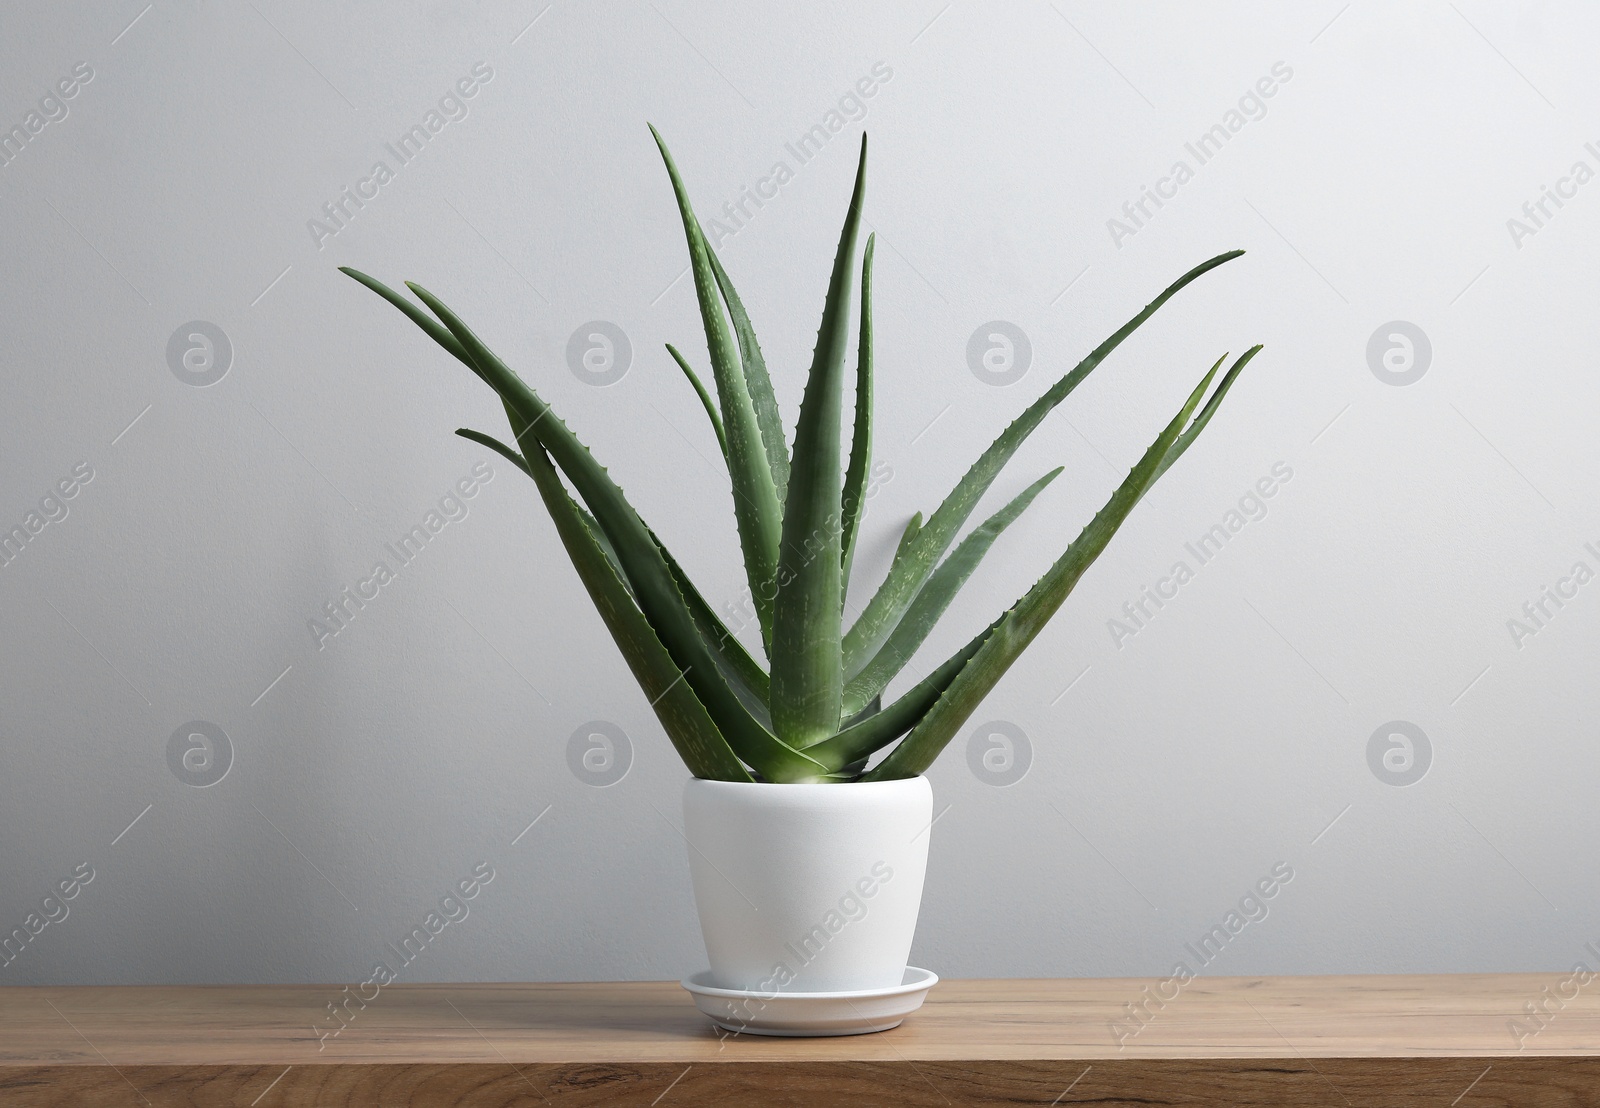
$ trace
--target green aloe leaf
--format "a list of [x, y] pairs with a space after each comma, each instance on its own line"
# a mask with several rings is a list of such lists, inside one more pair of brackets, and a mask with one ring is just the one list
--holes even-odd
[[[719, 669], [725, 672], [730, 669], [740, 675], [747, 691], [760, 699], [762, 707], [757, 719], [766, 716], [768, 678], [765, 672], [703, 599], [666, 548], [652, 532], [652, 537], [680, 587], [705, 640], [719, 656]], [[446, 328], [380, 281], [356, 270], [344, 268], [340, 269], [397, 307], [440, 345], [487, 382], [487, 378], [466, 352], [459, 340]], [[487, 435], [462, 430], [458, 434], [498, 451], [527, 473], [527, 464], [516, 451]], [[597, 540], [612, 560], [624, 584], [632, 592], [632, 585], [604, 529], [593, 523]], [[502, 401], [514, 435], [520, 442], [527, 430], [527, 422], [503, 395]], [[579, 505], [579, 509], [592, 523], [592, 517]]]
[[1168, 424], [1105, 505], [1039, 581], [997, 621], [989, 635], [934, 704], [890, 755], [863, 776], [862, 780], [888, 780], [919, 775], [929, 766], [1020, 654], [1033, 641], [1111, 539], [1130, 512], [1153, 483], [1216, 374], [1215, 366], [1194, 390], [1176, 417]]
[[842, 768], [885, 747], [914, 727], [926, 714], [974, 656], [996, 626], [991, 624], [964, 647], [886, 708], [847, 727], [820, 743], [807, 749], [807, 753], [827, 764], [838, 763]]
[[743, 650], [730, 634], [709, 642], [706, 635], [720, 624], [696, 591], [693, 602], [685, 596], [678, 579], [688, 580], [605, 471], [559, 417], [445, 305], [420, 285], [407, 285], [446, 326], [510, 408], [514, 432], [525, 459], [531, 449], [546, 449], [592, 510], [615, 550], [640, 606], [735, 752], [770, 781], [810, 780], [821, 771], [820, 765], [773, 736], [760, 709], [728, 676], [740, 668], [727, 652]]
[[744, 378], [770, 468], [778, 502], [784, 503], [789, 477], [788, 448], [773, 386], [751, 321], [744, 305], [714, 249], [707, 241], [706, 249], [719, 289], [726, 304], [740, 351]]
[[[1245, 352], [1228, 370], [1219, 384], [1189, 427], [1180, 437], [1162, 461], [1152, 482], [1166, 472], [1188, 449], [1209, 422], [1242, 370], [1263, 348], [1260, 343]], [[1225, 354], [1213, 367], [1213, 373], [1226, 358]]]
[[[682, 597], [705, 643], [712, 651], [723, 675], [745, 706], [767, 731], [772, 730], [768, 704], [770, 677], [710, 606], [667, 547], [651, 529], [650, 536], [678, 586]], [[624, 581], [631, 588], [616, 552], [603, 528], [580, 506], [603, 548], [612, 559]], [[524, 426], [524, 422], [508, 404], [506, 410], [515, 434]]]
[[823, 770], [817, 763], [778, 740], [749, 710], [723, 676], [715, 653], [706, 645], [668, 565], [650, 533], [616, 485], [584, 446], [551, 409], [472, 332], [450, 309], [422, 287], [410, 283], [409, 287], [443, 323], [475, 368], [523, 422], [512, 426], [525, 459], [533, 449], [546, 448], [555, 464], [565, 472], [610, 539], [644, 614], [733, 750], [765, 778], [776, 781], [808, 780]]
[[883, 710], [881, 695], [876, 697], [853, 716], [844, 716], [841, 725], [841, 730], [848, 728], [867, 719]]
[[[632, 595], [632, 586], [609, 538], [590, 513], [581, 505], [574, 502], [574, 507], [580, 514], [595, 541], [606, 556], [621, 584]], [[518, 451], [490, 435], [468, 428], [457, 428], [456, 435], [490, 448], [504, 457], [531, 479], [534, 475], [527, 462]], [[517, 438], [517, 429], [525, 423], [510, 404], [502, 401], [503, 407], [513, 430], [513, 435]]]
[[[652, 531], [651, 536], [678, 584], [702, 637], [718, 657], [719, 668], [754, 716], [770, 729], [770, 717], [766, 704], [768, 693], [768, 676], [710, 607], [667, 548]], [[579, 513], [622, 584], [632, 596], [632, 589], [620, 560], [604, 530], [586, 509], [574, 502], [574, 509]], [[457, 429], [457, 435], [493, 449], [509, 460], [530, 477], [534, 476], [521, 454], [504, 443], [486, 434], [470, 429]], [[519, 422], [513, 414], [513, 423]]]
[[848, 590], [859, 523], [863, 511], [871, 454], [871, 435], [873, 411], [873, 341], [871, 287], [872, 264], [875, 247], [875, 233], [867, 238], [861, 269], [861, 301], [854, 422], [849, 463], [846, 472], [842, 502], [842, 578], [844, 590]]
[[[542, 449], [535, 448], [520, 467], [534, 480], [571, 561], [634, 676], [684, 762], [694, 776], [713, 780], [748, 781], [753, 779], [723, 737], [667, 649], [662, 644], [605, 555], [599, 540], [562, 484], [553, 464]], [[499, 449], [492, 439], [474, 434], [467, 436]], [[521, 457], [505, 448], [508, 457]]]
[[908, 521], [898, 542], [894, 558], [898, 560], [904, 556], [915, 539], [921, 527], [923, 520], [922, 513], [918, 510]]
[[858, 779], [861, 773], [866, 769], [869, 759], [861, 758], [838, 771], [825, 776], [826, 781], [836, 783], [852, 782]]
[[1060, 404], [1103, 359], [1173, 296], [1203, 274], [1243, 254], [1241, 249], [1215, 256], [1185, 274], [1102, 343], [1012, 422], [980, 457], [891, 565], [888, 575], [843, 640], [846, 669], [854, 672], [885, 641], [999, 471], [1050, 411]]
[[[881, 692], [923, 641], [999, 535], [1061, 470], [1045, 476], [956, 545], [964, 523], [1021, 444], [1103, 359], [1183, 287], [1244, 251], [1221, 254], [1184, 275], [1067, 373], [996, 438], [929, 518], [916, 513], [903, 529], [886, 578], [846, 634], [841, 611], [857, 545], [871, 455], [873, 368], [871, 270], [875, 241], [869, 236], [861, 265], [862, 307], [849, 465], [840, 465], [844, 360], [848, 352], [850, 286], [864, 194], [865, 138], [850, 208], [835, 259], [792, 455], [787, 450], [771, 379], [744, 304], [698, 223], [671, 155], [652, 126], [682, 217], [715, 386], [715, 399], [676, 348], [667, 346], [705, 408], [729, 469], [739, 536], [763, 642], [773, 663], [770, 676], [739, 642], [582, 442], [458, 317], [423, 288], [409, 286], [438, 319], [364, 273], [342, 270], [395, 306], [502, 398], [517, 447], [463, 428], [459, 433], [503, 454], [534, 480], [574, 566], [684, 761], [697, 776], [735, 781], [891, 780], [924, 771], [1061, 605], [1142, 497], [1199, 437], [1259, 345], [1242, 354], [1211, 389], [1227, 357], [1220, 358], [1112, 497], [1042, 578], [992, 625], [886, 708]], [[899, 740], [899, 747], [871, 771], [870, 757]]]
[[439, 345], [487, 382], [482, 372], [455, 337], [446, 327], [382, 282], [350, 267], [338, 267], [340, 271], [374, 292], [404, 314]]
[[700, 399], [714, 430], [722, 454], [726, 462], [728, 455], [727, 440], [723, 425], [714, 403], [701, 381], [678, 350], [671, 344], [666, 344], [666, 349], [688, 379]]
[[769, 694], [769, 677], [705, 600], [692, 581], [667, 548], [652, 531], [651, 536], [679, 587], [683, 597], [704, 640], [717, 658], [725, 676], [736, 689], [750, 694], [743, 698], [760, 721], [770, 730], [770, 717], [767, 705]]
[[859, 711], [878, 696], [919, 647], [1000, 534], [1021, 515], [1033, 500], [1063, 469], [1058, 467], [1032, 484], [965, 538], [930, 576], [884, 645], [857, 675], [851, 676], [847, 683], [844, 698], [844, 712], [847, 717]]
[[770, 644], [782, 514], [782, 508], [740, 356], [728, 331], [708, 245], [691, 206], [686, 189], [664, 141], [652, 125], [651, 130], [668, 172], [684, 227], [690, 255], [690, 263], [722, 415], [735, 514], [748, 581], [765, 642]]
[[[609, 539], [588, 511], [574, 502], [574, 507], [580, 514], [595, 541], [606, 556], [621, 584], [632, 596], [632, 587]], [[494, 450], [516, 466], [526, 475], [533, 479], [534, 474], [521, 454], [511, 447], [490, 435], [468, 428], [457, 428], [456, 435]], [[520, 421], [513, 410], [506, 404], [505, 409], [514, 426]]]
[[865, 192], [866, 142], [864, 135], [854, 189], [834, 263], [808, 381], [798, 420], [783, 519], [771, 653], [771, 709], [778, 736], [799, 750], [832, 736], [839, 726], [843, 684], [841, 649], [842, 614], [841, 473], [842, 388], [850, 328], [849, 307], [855, 251]]

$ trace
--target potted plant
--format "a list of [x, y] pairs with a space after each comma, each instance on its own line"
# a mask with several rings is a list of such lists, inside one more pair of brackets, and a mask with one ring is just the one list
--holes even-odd
[[[1223, 369], [1217, 360], [1104, 506], [1031, 589], [934, 671], [886, 703], [883, 694], [998, 536], [1060, 470], [1046, 474], [957, 543], [979, 500], [1029, 434], [1106, 356], [1180, 289], [1243, 251], [1220, 254], [1183, 275], [1029, 406], [983, 453], [937, 509], [906, 524], [885, 579], [848, 627], [842, 618], [871, 462], [874, 353], [871, 295], [873, 238], [861, 255], [858, 336], [851, 315], [865, 183], [865, 137], [793, 441], [786, 440], [766, 364], [745, 306], [701, 228], [669, 151], [653, 129], [682, 217], [716, 395], [715, 402], [680, 352], [667, 348], [701, 399], [729, 470], [736, 523], [766, 665], [747, 651], [572, 429], [445, 304], [417, 284], [407, 284], [423, 307], [359, 271], [343, 271], [390, 302], [500, 395], [514, 444], [466, 428], [456, 432], [501, 454], [532, 478], [580, 579], [692, 777], [685, 786], [684, 815], [692, 877], [711, 969], [684, 981], [703, 1009], [728, 1030], [778, 1034], [836, 1034], [892, 1028], [937, 978], [907, 963], [922, 892], [933, 807], [925, 770], [1056, 610], [1145, 492], [1191, 446], [1259, 345]], [[855, 336], [854, 409], [845, 459], [845, 395], [851, 339]]]

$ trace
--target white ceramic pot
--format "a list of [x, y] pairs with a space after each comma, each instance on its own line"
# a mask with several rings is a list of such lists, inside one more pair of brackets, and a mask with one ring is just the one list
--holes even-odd
[[921, 902], [932, 821], [932, 792], [927, 779], [921, 777], [885, 782], [837, 784], [738, 783], [691, 779], [684, 789], [684, 819], [694, 891], [710, 966], [708, 985], [766, 995], [892, 989], [902, 986]]

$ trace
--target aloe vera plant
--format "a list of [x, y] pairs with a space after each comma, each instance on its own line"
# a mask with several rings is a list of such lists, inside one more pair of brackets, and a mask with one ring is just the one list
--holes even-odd
[[[851, 320], [866, 175], [865, 137], [792, 444], [785, 440], [771, 379], [746, 308], [694, 215], [686, 187], [664, 143], [652, 127], [682, 217], [715, 396], [673, 345], [666, 348], [702, 401], [731, 477], [735, 521], [767, 666], [746, 650], [576, 434], [448, 306], [418, 284], [406, 284], [423, 307], [362, 272], [342, 270], [396, 307], [499, 394], [510, 424], [512, 445], [468, 428], [457, 433], [498, 452], [531, 477], [578, 575], [679, 754], [696, 777], [730, 781], [841, 782], [899, 779], [923, 772], [1059, 607], [1149, 487], [1194, 443], [1243, 369], [1261, 348], [1255, 345], [1223, 370], [1226, 355], [1212, 366], [1103, 507], [1033, 587], [939, 667], [887, 704], [883, 695], [999, 535], [1061, 470], [1043, 476], [956, 544], [959, 533], [1006, 463], [1052, 410], [1129, 335], [1186, 285], [1244, 252], [1219, 254], [1183, 275], [1050, 387], [1001, 433], [925, 521], [919, 513], [906, 525], [886, 577], [848, 628], [843, 614], [870, 468], [875, 366], [871, 299], [873, 236], [861, 249], [859, 329]], [[846, 459], [844, 397], [854, 336], [854, 410]]]

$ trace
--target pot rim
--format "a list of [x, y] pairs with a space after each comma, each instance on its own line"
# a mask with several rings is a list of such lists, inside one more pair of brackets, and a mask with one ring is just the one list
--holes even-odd
[[815, 790], [820, 789], [839, 790], [905, 787], [911, 784], [928, 780], [925, 775], [881, 781], [859, 782], [797, 782], [793, 783], [745, 781], [725, 781], [691, 776], [684, 787], [712, 786], [717, 788], [775, 790]]

